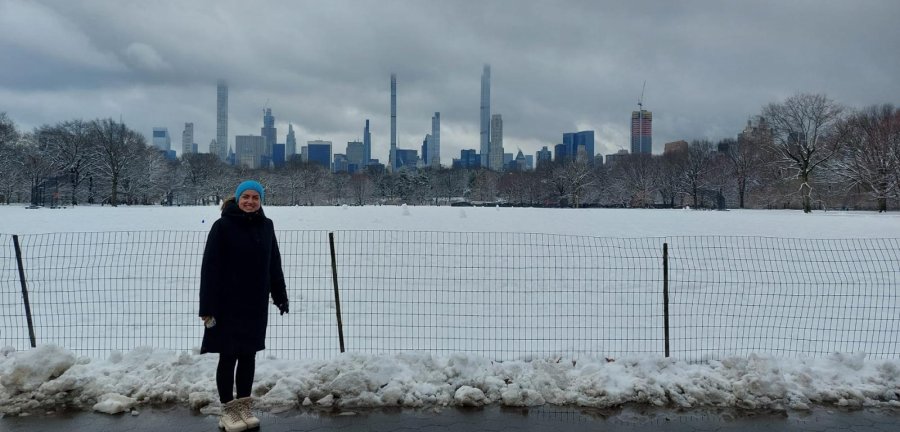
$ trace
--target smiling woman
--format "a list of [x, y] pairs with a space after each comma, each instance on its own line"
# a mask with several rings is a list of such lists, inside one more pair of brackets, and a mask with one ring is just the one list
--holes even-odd
[[[260, 183], [248, 179], [237, 186], [234, 199], [230, 198], [223, 204], [222, 217], [214, 223], [207, 238], [201, 270], [199, 315], [205, 324], [201, 353], [219, 353], [216, 380], [220, 401], [224, 406], [220, 425], [228, 432], [234, 432], [259, 426], [259, 419], [251, 414], [251, 391], [255, 370], [255, 354], [264, 349], [268, 316], [268, 300], [270, 296], [282, 315], [288, 312], [288, 301], [280, 254], [272, 221], [264, 215], [261, 205], [265, 190]], [[232, 393], [236, 386], [237, 400]]]

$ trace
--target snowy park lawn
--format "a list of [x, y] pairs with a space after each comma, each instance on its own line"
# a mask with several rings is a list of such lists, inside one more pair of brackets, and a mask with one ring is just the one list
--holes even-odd
[[[682, 407], [731, 407], [751, 409], [809, 409], [816, 405], [851, 407], [888, 406], [900, 408], [900, 359], [871, 359], [863, 352], [836, 353], [822, 358], [782, 358], [753, 354], [695, 363], [656, 355], [572, 358], [552, 356], [500, 361], [468, 353], [439, 354], [411, 351], [386, 354], [346, 353], [331, 359], [286, 360], [269, 357], [264, 350], [258, 357], [254, 393], [262, 408], [276, 410], [304, 407], [329, 410], [390, 406], [416, 407], [473, 406], [492, 404], [515, 406], [554, 404], [607, 408], [629, 403]], [[900, 214], [778, 211], [600, 210], [502, 208], [386, 207], [266, 207], [278, 230], [383, 230], [457, 232], [516, 232], [628, 238], [680, 236], [757, 236], [812, 239], [900, 238]], [[200, 355], [194, 350], [175, 351], [147, 346], [123, 352], [115, 351], [101, 359], [78, 356], [67, 347], [44, 345], [20, 351], [10, 346], [0, 349], [0, 415], [12, 415], [64, 406], [112, 413], [126, 411], [148, 403], [175, 403], [210, 413], [219, 410], [215, 388], [216, 355]], [[87, 207], [29, 210], [19, 206], [0, 206], [0, 233], [24, 235], [43, 233], [163, 230], [207, 231], [218, 215], [217, 207]], [[0, 327], [0, 347], [6, 332]]]

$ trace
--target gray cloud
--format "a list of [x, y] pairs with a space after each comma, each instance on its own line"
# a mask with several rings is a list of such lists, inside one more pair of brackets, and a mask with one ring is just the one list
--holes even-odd
[[900, 61], [893, 51], [900, 32], [893, 19], [900, 14], [900, 3], [891, 0], [853, 1], [658, 1], [640, 2], [560, 1], [280, 1], [40, 1], [0, 0], [0, 109], [26, 128], [73, 118], [119, 117], [147, 135], [153, 126], [165, 126], [178, 139], [184, 122], [194, 122], [196, 141], [203, 150], [215, 132], [215, 81], [221, 77], [230, 83], [230, 135], [260, 133], [262, 107], [272, 107], [281, 140], [292, 122], [300, 140], [331, 139], [339, 152], [346, 141], [359, 138], [366, 118], [372, 121], [375, 157], [385, 158], [389, 137], [389, 74], [398, 73], [398, 123], [402, 147], [419, 148], [435, 111], [442, 112], [442, 157], [447, 164], [463, 148], [477, 148], [481, 66], [492, 65], [492, 109], [503, 116], [507, 152], [520, 148], [528, 154], [561, 141], [562, 132], [595, 128], [601, 153], [628, 147], [629, 120], [646, 79], [645, 107], [654, 112], [654, 141], [658, 152], [664, 142], [682, 139], [733, 137], [762, 106], [798, 92], [820, 92], [852, 107], [898, 101]]

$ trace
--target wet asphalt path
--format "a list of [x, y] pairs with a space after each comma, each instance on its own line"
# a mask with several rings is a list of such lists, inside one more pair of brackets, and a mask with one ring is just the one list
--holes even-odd
[[[448, 408], [415, 410], [409, 409], [394, 409], [339, 413], [293, 410], [277, 414], [265, 413], [259, 414], [262, 424], [261, 431], [270, 432], [305, 431], [495, 431], [550, 431], [554, 432], [581, 431], [607, 431], [611, 432], [642, 431], [748, 431], [752, 432], [813, 431], [900, 432], [900, 409], [869, 409], [849, 411], [830, 408], [817, 408], [808, 412], [758, 412], [707, 410], [681, 411], [640, 407], [629, 407], [604, 411], [567, 407], [543, 406], [529, 409], [491, 407], [467, 409]], [[128, 414], [110, 415], [88, 412], [49, 413], [0, 418], [0, 431], [29, 432], [96, 431], [125, 432], [194, 431], [217, 431], [217, 417], [198, 413], [182, 407], [143, 408], [137, 415]]]

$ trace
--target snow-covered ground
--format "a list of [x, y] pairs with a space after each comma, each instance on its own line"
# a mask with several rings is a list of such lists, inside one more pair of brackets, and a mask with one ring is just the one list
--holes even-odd
[[[397, 230], [475, 232], [516, 232], [583, 235], [606, 237], [646, 237], [714, 235], [761, 236], [797, 238], [900, 238], [900, 213], [879, 214], [874, 212], [816, 212], [808, 214], [792, 210], [739, 210], [723, 211], [620, 209], [562, 209], [463, 207], [415, 207], [385, 206], [335, 207], [265, 207], [266, 214], [274, 221], [277, 230]], [[112, 207], [80, 206], [75, 208], [30, 210], [20, 206], [0, 206], [0, 233], [11, 234], [145, 230], [207, 230], [220, 213], [217, 207]]]
[[[900, 359], [874, 359], [861, 352], [836, 353], [823, 358], [778, 358], [755, 354], [696, 363], [653, 355], [578, 358], [554, 355], [498, 362], [472, 353], [403, 352], [390, 354], [344, 354], [328, 359], [287, 360], [270, 358], [263, 353], [258, 358], [254, 394], [265, 409], [282, 409], [307, 405], [321, 409], [390, 406], [443, 406], [497, 404], [519, 406], [549, 403], [609, 407], [631, 402], [682, 407], [714, 406], [771, 409], [805, 409], [817, 404], [848, 406], [900, 406]], [[497, 208], [387, 207], [266, 208], [278, 230], [401, 230], [471, 232], [518, 232], [627, 238], [708, 235], [759, 236], [801, 238], [900, 238], [900, 214], [821, 212], [808, 215], [793, 211], [579, 210]], [[214, 379], [216, 357], [189, 350], [173, 351], [154, 346], [114, 352], [102, 359], [80, 357], [65, 347], [47, 344], [34, 349], [0, 349], [0, 414], [13, 414], [63, 405], [111, 413], [140, 407], [142, 403], [173, 402], [209, 412], [218, 410]], [[88, 207], [29, 210], [14, 206], [0, 206], [0, 233], [15, 234], [160, 230], [205, 231], [218, 216], [216, 207]], [[887, 317], [892, 335], [896, 336], [896, 317]]]

